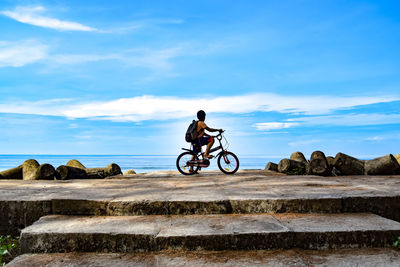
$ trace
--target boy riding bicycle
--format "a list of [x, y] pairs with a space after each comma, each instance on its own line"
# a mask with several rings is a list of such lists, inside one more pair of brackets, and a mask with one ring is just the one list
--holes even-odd
[[[205, 123], [206, 114], [202, 109], [197, 113], [198, 121], [193, 120], [186, 131], [185, 140], [191, 144], [191, 149], [182, 148], [183, 152], [177, 157], [176, 166], [179, 172], [184, 175], [192, 175], [198, 173], [202, 168], [206, 168], [210, 166], [210, 158], [214, 158], [210, 153], [216, 152], [217, 164], [219, 169], [225, 174], [234, 174], [239, 168], [239, 159], [235, 154], [227, 150], [230, 145], [222, 133], [225, 132], [221, 129], [215, 129], [208, 127]], [[205, 132], [205, 130], [212, 132], [220, 132], [216, 136], [211, 136]], [[211, 148], [214, 143], [214, 138], [219, 142], [218, 146], [212, 149]], [[205, 153], [200, 153], [202, 145], [207, 145]]]
[[206, 150], [204, 154], [204, 158], [207, 159], [212, 158], [212, 156], [208, 154], [211, 148], [214, 143], [214, 138], [206, 133], [205, 130], [209, 131], [210, 132], [223, 132], [223, 130], [221, 129], [215, 129], [208, 127], [205, 123], [206, 113], [202, 110], [201, 110], [197, 112], [197, 117], [199, 121], [198, 121], [196, 130], [198, 134], [198, 138], [192, 141], [193, 149], [194, 152], [197, 153], [201, 151], [201, 147], [205, 145], [207, 145]]

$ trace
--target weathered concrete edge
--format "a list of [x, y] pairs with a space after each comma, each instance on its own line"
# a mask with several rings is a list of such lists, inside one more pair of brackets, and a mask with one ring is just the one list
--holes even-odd
[[292, 250], [269, 250], [247, 251], [171, 251], [136, 253], [62, 253], [40, 254], [25, 254], [18, 257], [7, 265], [11, 267], [20, 267], [24, 266], [28, 267], [55, 266], [84, 266], [88, 265], [97, 266], [175, 266], [240, 266], [246, 265], [251, 266], [322, 266], [339, 266], [343, 265], [348, 266], [366, 265], [377, 266], [398, 266], [400, 263], [400, 256], [399, 252], [393, 249], [383, 248], [372, 248], [358, 249], [343, 249], [327, 250], [321, 251], [296, 249]]
[[31, 225], [41, 217], [52, 214], [52, 200], [41, 200], [39, 201], [0, 201], [0, 235], [4, 235], [8, 234], [16, 236], [19, 235], [20, 230], [26, 227]]
[[[329, 249], [352, 248], [389, 247], [400, 234], [400, 228], [370, 229], [328, 231], [324, 228], [311, 230], [294, 227], [288, 228], [284, 227], [278, 230], [256, 232], [250, 233], [238, 232], [194, 234], [160, 235], [160, 231], [150, 232], [146, 234], [139, 232], [114, 233], [102, 232], [79, 232], [79, 228], [72, 232], [63, 232], [60, 228], [60, 232], [38, 232], [27, 229], [22, 232], [20, 243], [22, 253], [50, 253], [83, 252], [115, 252], [120, 253], [171, 250], [211, 250], [215, 251], [224, 250], [252, 250], [275, 249], [291, 249], [295, 248], [319, 250]], [[276, 217], [278, 223], [283, 226], [282, 221]]]
[[60, 199], [29, 201], [0, 201], [0, 234], [8, 234], [19, 235], [19, 230], [32, 224], [42, 216], [54, 214], [67, 215], [102, 215], [106, 216], [137, 215], [159, 215], [222, 214], [279, 213], [286, 213], [290, 212], [299, 213], [318, 213], [369, 212], [400, 222], [400, 196], [358, 196], [356, 197], [329, 198], [288, 199], [240, 200], [198, 201], [131, 201], [72, 199]]

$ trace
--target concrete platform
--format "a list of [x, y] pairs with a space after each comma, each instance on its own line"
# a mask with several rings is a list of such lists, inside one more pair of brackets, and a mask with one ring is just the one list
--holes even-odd
[[21, 234], [20, 244], [22, 253], [74, 252], [117, 252], [156, 251], [169, 249], [186, 250], [237, 250], [282, 249], [296, 248], [309, 249], [350, 248], [361, 247], [382, 247], [391, 246], [400, 234], [400, 223], [372, 214], [234, 214], [228, 215], [205, 215], [165, 216], [156, 215], [138, 216], [97, 216], [93, 217], [54, 215], [43, 217], [37, 222], [23, 230]]
[[62, 254], [58, 253], [50, 254], [27, 254], [20, 256], [7, 265], [10, 267], [31, 267], [54, 266], [52, 267], [94, 266], [98, 267], [105, 266], [125, 267], [134, 266], [208, 266], [299, 266], [396, 266], [400, 266], [400, 252], [393, 249], [351, 249], [329, 250], [324, 251], [302, 250], [270, 250], [248, 251], [171, 251], [140, 253], [120, 254], [111, 253], [107, 254], [89, 253], [70, 253]]
[[42, 216], [52, 214], [77, 215], [109, 215], [186, 214], [225, 214], [236, 213], [240, 214], [261, 213], [283, 213], [287, 212], [310, 213], [371, 212], [400, 222], [400, 176], [355, 176], [333, 177], [303, 176], [288, 176], [260, 170], [243, 170], [232, 176], [225, 175], [218, 171], [203, 172], [198, 175], [187, 177], [175, 172], [164, 172], [126, 176], [119, 176], [112, 179], [98, 180], [40, 181], [0, 180], [0, 234], [17, 234], [18, 230], [30, 225]]

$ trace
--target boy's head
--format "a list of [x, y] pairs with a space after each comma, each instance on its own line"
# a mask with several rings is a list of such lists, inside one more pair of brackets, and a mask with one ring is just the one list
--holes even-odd
[[206, 113], [202, 110], [201, 110], [197, 112], [197, 117], [199, 120], [200, 121], [204, 121], [206, 116]]

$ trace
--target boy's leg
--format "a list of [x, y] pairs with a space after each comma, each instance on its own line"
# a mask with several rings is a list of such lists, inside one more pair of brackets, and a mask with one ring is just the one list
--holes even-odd
[[[189, 168], [189, 172], [193, 172], [193, 166], [190, 166]], [[194, 156], [192, 156], [191, 160], [195, 159], [194, 158]]]
[[204, 152], [204, 157], [207, 158], [211, 157], [210, 155], [209, 157], [209, 152], [214, 143], [214, 138], [210, 137], [209, 141], [207, 145], [205, 153]]
[[[197, 153], [197, 149], [196, 148], [197, 144], [196, 143], [192, 143], [193, 147], [193, 148], [194, 153]], [[189, 172], [193, 172], [193, 166], [190, 166], [189, 171]], [[191, 158], [191, 160], [194, 160], [195, 156], [193, 155]], [[198, 140], [200, 147], [201, 145], [201, 144], [199, 140]]]

